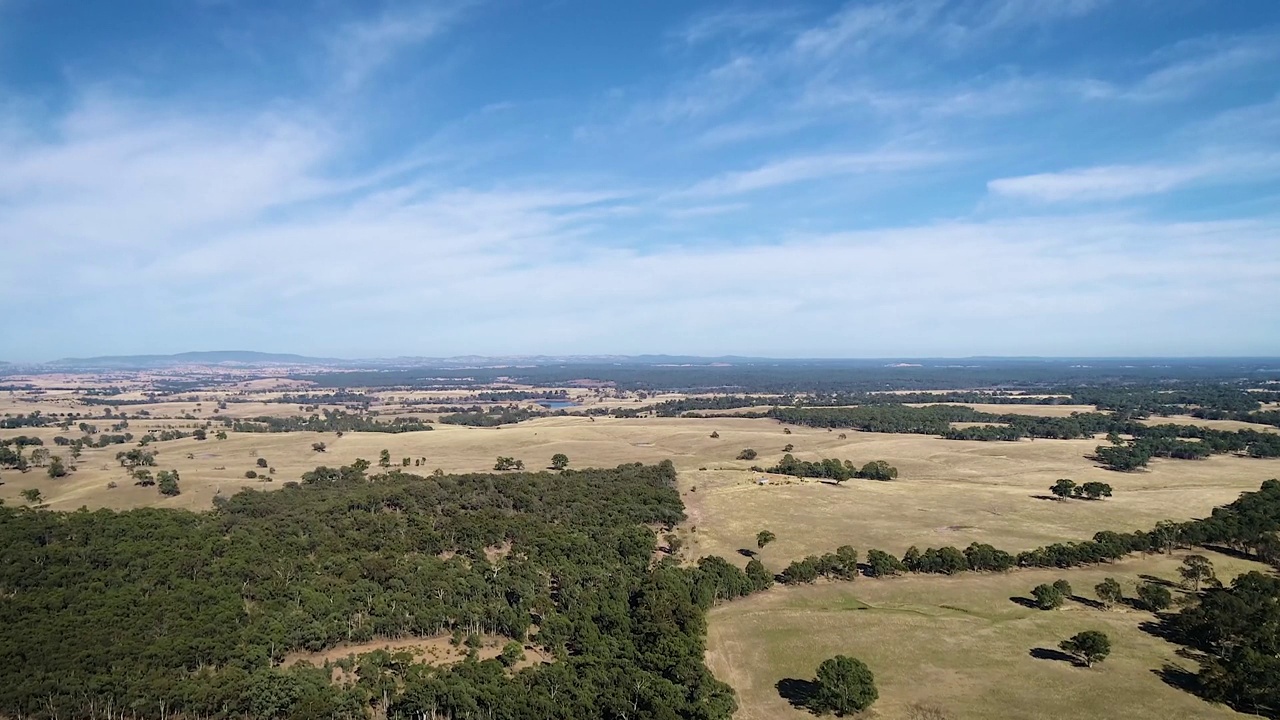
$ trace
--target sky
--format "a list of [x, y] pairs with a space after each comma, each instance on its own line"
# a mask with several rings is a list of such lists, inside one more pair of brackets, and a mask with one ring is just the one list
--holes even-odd
[[1272, 0], [936, 0], [791, 3], [531, 0], [428, 2], [141, 0], [125, 3], [0, 0], [0, 360], [37, 361], [69, 356], [245, 349], [342, 357], [652, 353], [794, 357], [856, 357], [1280, 355], [1280, 4]]

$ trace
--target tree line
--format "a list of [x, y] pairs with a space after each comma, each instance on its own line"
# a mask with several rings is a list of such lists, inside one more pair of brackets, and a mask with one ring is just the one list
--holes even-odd
[[384, 422], [371, 417], [353, 414], [342, 410], [324, 409], [321, 414], [283, 418], [263, 416], [245, 420], [224, 420], [224, 425], [238, 432], [257, 433], [302, 432], [371, 432], [394, 433], [429, 431], [434, 428], [417, 417], [395, 417]]

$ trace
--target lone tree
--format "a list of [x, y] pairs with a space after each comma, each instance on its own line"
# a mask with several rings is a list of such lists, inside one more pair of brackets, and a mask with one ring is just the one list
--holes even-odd
[[22, 497], [30, 504], [37, 505], [42, 501], [42, 494], [40, 490], [35, 488], [29, 488], [21, 492]]
[[1186, 556], [1178, 572], [1186, 584], [1190, 584], [1197, 593], [1200, 589], [1201, 583], [1215, 577], [1214, 566], [1208, 558], [1202, 555], [1194, 554]]
[[1074, 656], [1087, 667], [1092, 667], [1093, 663], [1101, 662], [1110, 654], [1111, 648], [1110, 640], [1105, 633], [1094, 630], [1081, 632], [1058, 644], [1061, 650]]
[[743, 450], [738, 454], [736, 459], [741, 460], [753, 460], [758, 457], [758, 453], [753, 449], [748, 448]]
[[381, 449], [379, 456], [379, 466], [383, 468], [389, 468], [391, 464], [391, 457], [388, 449]]
[[556, 453], [551, 458], [551, 468], [555, 470], [563, 470], [569, 465], [569, 459], [567, 455], [563, 453]]
[[177, 470], [167, 471], [163, 470], [158, 472], [156, 478], [159, 492], [166, 496], [175, 496], [181, 493], [178, 483], [180, 478]]
[[68, 473], [61, 456], [53, 456], [50, 461], [47, 471], [50, 478], [58, 478], [65, 477]]
[[316, 442], [311, 445], [312, 450], [316, 452], [322, 453], [326, 451], [326, 444], [322, 442]]
[[1172, 604], [1172, 595], [1168, 589], [1162, 585], [1150, 582], [1145, 582], [1137, 588], [1137, 595], [1143, 605], [1154, 613], [1167, 608]]
[[264, 458], [257, 458], [256, 465], [260, 468], [264, 468], [268, 467], [268, 461]]
[[776, 539], [776, 535], [772, 532], [768, 530], [762, 530], [756, 535], [757, 548], [762, 549], [768, 544]]
[[713, 431], [710, 435], [709, 437], [713, 439], [718, 439], [720, 436], [718, 432], [719, 431]]
[[1061, 607], [1065, 601], [1065, 597], [1061, 590], [1055, 585], [1046, 583], [1036, 586], [1032, 591], [1032, 596], [1037, 606], [1043, 610], [1051, 610]]
[[875, 686], [873, 673], [861, 660], [843, 655], [838, 655], [821, 663], [814, 679], [815, 690], [807, 702], [808, 708], [818, 714], [833, 712], [839, 716], [859, 712], [870, 706], [879, 696]]
[[1050, 492], [1061, 500], [1065, 500], [1071, 497], [1076, 487], [1076, 483], [1069, 479], [1058, 479], [1054, 485], [1050, 487]]
[[1118, 581], [1113, 578], [1107, 578], [1095, 587], [1095, 592], [1103, 604], [1109, 608], [1119, 603], [1123, 600], [1123, 591]]

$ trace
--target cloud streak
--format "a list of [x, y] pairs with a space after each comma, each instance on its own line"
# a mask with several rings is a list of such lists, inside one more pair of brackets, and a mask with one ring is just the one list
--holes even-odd
[[1185, 164], [1112, 165], [997, 179], [988, 182], [988, 189], [995, 195], [1046, 202], [1115, 201], [1164, 193], [1196, 184], [1248, 182], [1280, 174], [1280, 153], [1250, 155], [1225, 155]]

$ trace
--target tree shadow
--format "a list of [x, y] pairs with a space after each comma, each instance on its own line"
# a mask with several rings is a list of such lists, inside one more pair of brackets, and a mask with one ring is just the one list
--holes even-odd
[[[1156, 621], [1146, 621], [1140, 622], [1138, 626], [1139, 630], [1148, 634], [1165, 640], [1172, 643], [1181, 644], [1173, 628], [1166, 618], [1157, 615]], [[1143, 610], [1146, 608], [1139, 603]]]
[[1195, 695], [1201, 695], [1202, 687], [1198, 677], [1195, 673], [1173, 664], [1165, 663], [1161, 668], [1150, 670], [1165, 683], [1173, 687]]
[[1072, 595], [1067, 599], [1094, 609], [1103, 610], [1107, 609], [1107, 606], [1102, 602], [1077, 595]]
[[1040, 609], [1038, 604], [1031, 598], [1019, 596], [1012, 596], [1008, 599], [1014, 603], [1029, 609]]
[[788, 701], [795, 708], [806, 708], [811, 698], [816, 694], [818, 687], [816, 683], [807, 680], [792, 678], [785, 678], [778, 681], [775, 686], [780, 696]]
[[1247, 552], [1238, 549], [1220, 545], [1212, 544], [1203, 544], [1204, 548], [1218, 553], [1243, 560], [1258, 561], [1258, 557]]
[[1052, 501], [1056, 502], [1061, 499], [1057, 497], [1052, 495], [1037, 494], [1029, 496], [1034, 499]]
[[1169, 588], [1181, 589], [1181, 586], [1167, 579], [1148, 574], [1139, 574], [1139, 578], [1147, 582]]
[[754, 558], [757, 554], [756, 551], [751, 550], [747, 548], [741, 548], [736, 551], [742, 556], [750, 558]]
[[1030, 650], [1029, 655], [1035, 659], [1066, 662], [1075, 665], [1079, 664], [1077, 658], [1071, 655], [1056, 649], [1038, 647]]

